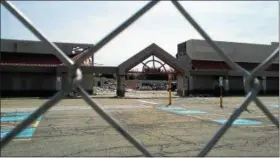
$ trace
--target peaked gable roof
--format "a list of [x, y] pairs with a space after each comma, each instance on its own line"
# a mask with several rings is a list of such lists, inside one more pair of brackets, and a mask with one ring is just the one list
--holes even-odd
[[120, 75], [121, 74], [124, 74], [129, 70], [140, 63], [141, 62], [146, 59], [150, 56], [153, 55], [155, 56], [173, 68], [181, 73], [184, 73], [186, 69], [186, 66], [179, 63], [176, 59], [176, 58], [171, 55], [160, 47], [154, 43], [153, 43], [130, 58], [122, 63], [118, 66]]

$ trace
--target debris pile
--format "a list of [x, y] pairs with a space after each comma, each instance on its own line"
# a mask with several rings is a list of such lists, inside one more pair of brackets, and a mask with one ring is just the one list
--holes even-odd
[[96, 87], [98, 86], [93, 87], [94, 92], [95, 94], [106, 93], [115, 92], [116, 90], [116, 86], [114, 85], [108, 85], [101, 87]]

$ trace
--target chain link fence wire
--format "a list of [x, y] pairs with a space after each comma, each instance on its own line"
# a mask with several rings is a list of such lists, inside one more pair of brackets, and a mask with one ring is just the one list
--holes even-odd
[[[43, 34], [40, 30], [35, 27], [27, 17], [22, 13], [11, 3], [5, 0], [1, 0], [1, 4], [12, 14], [40, 40], [48, 45], [56, 51], [55, 55], [68, 67], [68, 78], [72, 84], [71, 86], [61, 90], [37, 109], [27, 118], [18, 125], [1, 140], [1, 150], [18, 134], [32, 123], [39, 117], [47, 112], [51, 108], [64, 98], [67, 93], [71, 92], [73, 88], [78, 88], [81, 95], [85, 102], [90, 106], [108, 123], [112, 126], [136, 148], [145, 156], [152, 157], [152, 154], [116, 120], [102, 109], [89, 95], [80, 85], [82, 77], [82, 72], [80, 68], [82, 62], [92, 55], [94, 54], [136, 21], [159, 2], [154, 0], [149, 2], [119, 26], [95, 45], [89, 49], [79, 58], [75, 62], [72, 60]], [[182, 15], [189, 22], [228, 65], [234, 70], [242, 72], [245, 78], [245, 90], [247, 94], [243, 102], [232, 114], [227, 121], [217, 132], [207, 144], [202, 149], [197, 156], [202, 157], [207, 155], [220, 139], [224, 135], [234, 122], [248, 106], [253, 101], [279, 130], [279, 121], [265, 106], [257, 96], [260, 90], [260, 83], [258, 79], [254, 77], [256, 73], [264, 71], [279, 55], [279, 47], [266, 59], [261, 63], [252, 71], [250, 72], [240, 66], [231, 60], [214, 42], [209, 36], [183, 7], [178, 1], [172, 0], [171, 2]]]

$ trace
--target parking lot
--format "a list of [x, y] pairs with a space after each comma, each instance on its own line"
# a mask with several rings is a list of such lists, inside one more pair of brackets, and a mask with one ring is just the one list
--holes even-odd
[[[94, 98], [101, 106], [107, 112], [117, 120], [130, 132], [147, 147], [148, 150], [155, 156], [196, 156], [222, 125], [221, 120], [226, 120], [235, 109], [243, 101], [244, 97], [225, 97], [223, 101], [225, 106], [222, 110], [219, 106], [219, 98], [210, 97], [206, 98], [201, 97], [183, 98], [173, 97], [172, 104], [167, 110], [164, 106], [168, 103], [167, 92], [129, 92], [126, 98], [122, 99], [118, 98], [108, 98], [105, 94]], [[5, 147], [1, 152], [1, 156], [142, 156], [142, 154], [130, 144], [108, 124], [81, 99], [64, 99], [44, 115], [38, 123], [35, 131], [30, 138], [16, 138]], [[211, 151], [207, 156], [279, 156], [279, 131], [252, 102], [248, 108], [251, 113], [245, 112], [238, 118], [242, 120], [234, 124]], [[24, 111], [32, 111], [48, 99], [28, 98], [24, 99], [20, 98], [14, 98], [12, 99], [2, 99], [1, 108], [1, 113], [7, 112]], [[278, 97], [260, 97], [270, 111], [279, 119], [279, 102]], [[1, 131], [5, 124], [1, 122]], [[1, 121], [4, 115], [1, 114]], [[6, 123], [4, 128], [8, 128]]]

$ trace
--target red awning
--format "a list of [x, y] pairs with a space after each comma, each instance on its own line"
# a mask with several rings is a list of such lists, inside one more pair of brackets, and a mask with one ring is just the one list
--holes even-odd
[[[63, 64], [55, 55], [51, 54], [40, 54], [22, 53], [15, 53], [5, 52], [1, 52], [1, 58], [0, 65], [19, 66], [36, 66], [51, 67], [55, 67], [59, 65], [63, 65]], [[80, 54], [70, 56], [71, 59], [75, 61], [78, 57], [82, 55], [84, 53], [80, 53]]]
[[230, 70], [230, 68], [225, 62], [217, 61], [210, 61], [196, 60], [192, 60], [192, 65], [193, 69], [206, 70]]
[[[232, 69], [224, 62], [220, 61], [208, 61], [198, 60], [194, 60], [193, 59], [192, 64], [193, 69], [204, 70], [228, 70]], [[257, 67], [260, 64], [258, 63], [251, 63], [237, 62], [240, 66], [250, 71]], [[265, 70], [268, 71], [279, 71], [279, 64], [272, 64]]]

